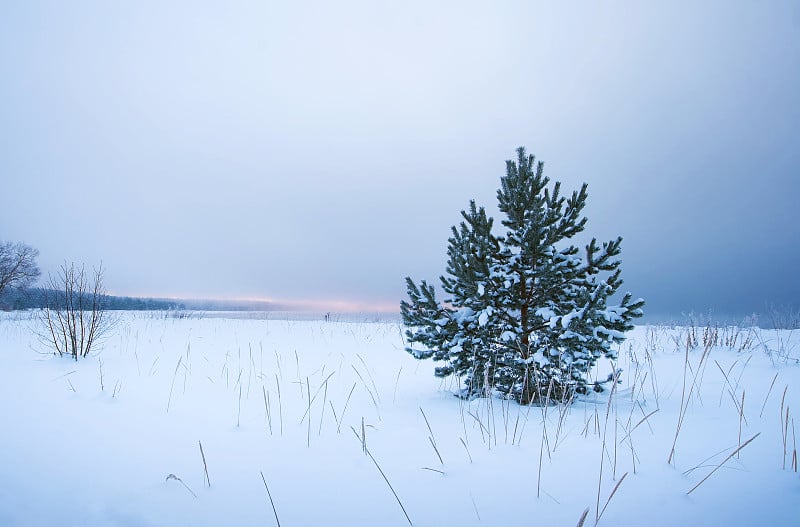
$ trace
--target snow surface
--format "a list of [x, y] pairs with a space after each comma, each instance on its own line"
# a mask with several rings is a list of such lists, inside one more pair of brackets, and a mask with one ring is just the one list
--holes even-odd
[[[576, 525], [584, 509], [590, 509], [585, 525], [592, 525], [618, 483], [599, 525], [795, 525], [800, 514], [800, 475], [792, 469], [796, 413], [800, 408], [800, 341], [791, 331], [722, 328], [727, 340], [703, 354], [702, 328], [696, 328], [700, 342], [688, 352], [689, 366], [684, 377], [688, 328], [637, 327], [620, 347], [618, 366], [624, 370], [618, 390], [580, 399], [571, 405], [528, 408], [494, 398], [465, 402], [453, 396], [459, 386], [433, 377], [433, 362], [415, 360], [406, 351], [398, 323], [299, 321], [284, 319], [168, 318], [162, 313], [123, 313], [116, 328], [98, 352], [79, 362], [52, 356], [33, 334], [34, 321], [28, 313], [0, 313], [0, 423], [0, 526], [161, 526], [276, 525], [261, 473], [268, 484], [281, 525], [409, 525], [392, 488], [415, 525], [503, 525]], [[686, 494], [743, 442], [760, 434], [690, 494]], [[682, 406], [686, 408], [672, 464], [667, 464]], [[604, 380], [614, 367], [606, 362], [598, 365], [597, 377]], [[360, 441], [366, 435], [366, 447], [390, 483], [391, 490]], [[207, 462], [210, 487], [206, 483], [199, 442]], [[789, 427], [781, 427], [788, 409]]]

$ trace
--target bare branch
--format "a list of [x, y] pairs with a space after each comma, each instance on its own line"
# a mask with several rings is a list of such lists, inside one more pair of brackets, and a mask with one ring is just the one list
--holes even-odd
[[16, 243], [10, 242], [0, 242], [0, 294], [1, 296], [6, 288], [25, 288], [32, 284], [37, 280], [41, 273], [36, 263], [36, 259], [39, 254], [38, 250], [30, 246], [20, 242]]
[[103, 265], [94, 270], [91, 280], [87, 277], [84, 266], [78, 267], [73, 263], [68, 265], [65, 261], [60, 267], [58, 275], [49, 277], [45, 295], [45, 306], [41, 312], [41, 322], [45, 329], [42, 333], [43, 338], [59, 355], [68, 354], [74, 359], [87, 356], [99, 341], [114, 325], [113, 319], [109, 317], [104, 305], [106, 294], [103, 284]]

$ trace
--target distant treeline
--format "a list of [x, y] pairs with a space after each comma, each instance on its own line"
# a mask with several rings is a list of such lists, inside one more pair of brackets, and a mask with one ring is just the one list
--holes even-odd
[[[47, 297], [58, 300], [60, 292], [43, 288], [31, 288], [23, 290], [17, 289], [6, 290], [0, 299], [0, 310], [13, 310], [36, 309], [45, 307]], [[101, 300], [104, 308], [110, 310], [183, 310], [187, 307], [183, 302], [172, 300], [104, 295]]]

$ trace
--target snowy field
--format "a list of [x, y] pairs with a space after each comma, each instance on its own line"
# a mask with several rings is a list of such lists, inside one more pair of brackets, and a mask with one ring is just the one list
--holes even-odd
[[[462, 401], [452, 395], [456, 385], [434, 378], [431, 361], [417, 361], [405, 352], [401, 326], [397, 322], [301, 320], [261, 316], [248, 319], [212, 317], [169, 318], [162, 313], [124, 313], [101, 349], [79, 362], [53, 356], [33, 334], [34, 320], [26, 313], [0, 313], [0, 526], [196, 526], [247, 525], [321, 526], [576, 525], [587, 508], [586, 525], [644, 525], [796, 525], [800, 516], [800, 474], [796, 471], [795, 420], [800, 428], [800, 337], [790, 331], [735, 328], [637, 327], [620, 349], [621, 382], [614, 391], [546, 407], [524, 407], [498, 399]], [[597, 378], [605, 378], [613, 368], [607, 361], [598, 365]]]

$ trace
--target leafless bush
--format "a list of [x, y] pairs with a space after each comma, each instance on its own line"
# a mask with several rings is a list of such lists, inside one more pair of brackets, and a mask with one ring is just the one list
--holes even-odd
[[58, 355], [69, 355], [76, 360], [80, 357], [86, 357], [94, 347], [113, 326], [113, 320], [108, 314], [104, 306], [106, 294], [103, 283], [103, 266], [93, 270], [91, 277], [87, 275], [84, 266], [77, 267], [74, 263], [68, 265], [63, 263], [56, 276], [49, 277], [45, 293], [45, 307], [41, 310], [42, 336], [47, 344], [52, 346]]

